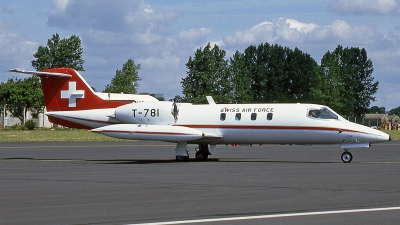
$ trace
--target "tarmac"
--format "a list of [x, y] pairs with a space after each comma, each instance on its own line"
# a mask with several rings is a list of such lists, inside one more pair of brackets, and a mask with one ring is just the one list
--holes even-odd
[[[400, 140], [374, 145], [370, 148], [351, 150], [354, 158], [352, 162], [347, 164], [341, 162], [340, 157], [342, 150], [336, 145], [293, 146], [287, 145], [217, 146], [217, 153], [205, 161], [175, 162], [174, 143], [139, 141], [141, 142], [54, 142], [14, 143], [0, 142], [0, 224], [186, 224], [374, 224], [400, 224]], [[192, 158], [194, 157], [194, 145], [190, 145], [189, 151]]]

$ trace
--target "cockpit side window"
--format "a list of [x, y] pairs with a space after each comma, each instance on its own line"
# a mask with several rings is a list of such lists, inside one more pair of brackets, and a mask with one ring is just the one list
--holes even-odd
[[320, 119], [338, 119], [338, 116], [332, 111], [327, 108], [321, 108], [319, 109], [309, 109], [308, 112], [308, 117]]

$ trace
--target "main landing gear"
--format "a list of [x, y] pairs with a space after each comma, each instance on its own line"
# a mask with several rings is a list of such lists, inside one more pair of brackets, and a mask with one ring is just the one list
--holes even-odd
[[189, 159], [189, 155], [187, 156], [176, 156], [176, 160], [179, 161], [183, 161], [181, 162], [185, 161], [188, 161]]
[[199, 144], [199, 146], [200, 147], [196, 148], [196, 152], [195, 156], [196, 160], [202, 161], [206, 161], [207, 160], [209, 155], [211, 155], [210, 150], [209, 152], [208, 144]]
[[[189, 155], [187, 149], [187, 143], [185, 142], [178, 142], [175, 150], [176, 154], [176, 160], [181, 162], [190, 160], [189, 159]], [[200, 147], [196, 148], [196, 152], [195, 156], [196, 160], [200, 161], [204, 161], [208, 160], [208, 156], [211, 155], [208, 144], [199, 144], [199, 146]]]
[[345, 150], [342, 154], [341, 156], [341, 160], [345, 163], [350, 163], [352, 161], [353, 157], [351, 153], [347, 151], [347, 149], [345, 149]]
[[177, 161], [188, 161], [189, 159], [189, 155], [187, 149], [187, 142], [178, 142], [175, 150], [176, 158]]

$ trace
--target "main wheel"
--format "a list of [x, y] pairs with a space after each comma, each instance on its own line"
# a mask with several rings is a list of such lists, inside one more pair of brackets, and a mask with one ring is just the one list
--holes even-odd
[[208, 158], [208, 153], [205, 151], [197, 151], [195, 155], [196, 160], [203, 161], [207, 160]]
[[176, 156], [176, 160], [181, 162], [186, 161], [187, 161], [189, 160], [189, 156]]
[[351, 153], [346, 151], [344, 152], [343, 152], [341, 156], [341, 160], [345, 163], [350, 163], [352, 161], [353, 157]]

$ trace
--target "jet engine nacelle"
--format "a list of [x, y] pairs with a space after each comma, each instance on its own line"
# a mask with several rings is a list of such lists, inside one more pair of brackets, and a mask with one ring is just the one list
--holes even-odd
[[123, 123], [128, 124], [142, 124], [163, 125], [167, 125], [175, 123], [177, 119], [178, 109], [175, 103], [166, 101], [164, 102], [145, 102], [133, 103], [121, 106], [115, 109], [115, 118]]

